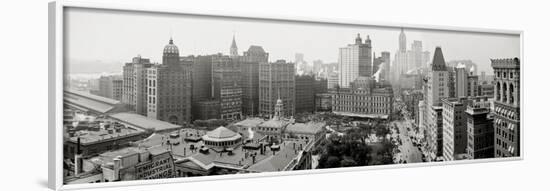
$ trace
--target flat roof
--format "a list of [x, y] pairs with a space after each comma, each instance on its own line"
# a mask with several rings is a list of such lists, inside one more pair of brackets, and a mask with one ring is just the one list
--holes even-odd
[[324, 129], [325, 123], [323, 122], [308, 122], [306, 123], [297, 123], [291, 124], [286, 127], [286, 131], [289, 132], [300, 133], [311, 134], [315, 134], [320, 132]]
[[161, 131], [173, 130], [181, 128], [181, 126], [180, 125], [176, 125], [168, 122], [162, 121], [156, 119], [145, 117], [145, 116], [134, 113], [122, 112], [123, 113], [118, 113], [109, 115], [110, 117], [119, 121], [126, 124], [134, 126], [138, 128], [145, 129], [152, 129], [156, 132]]
[[379, 118], [386, 119], [390, 116], [386, 114], [360, 114], [348, 112], [333, 112], [334, 114], [346, 116], [352, 117], [367, 118]]
[[122, 105], [120, 101], [99, 96], [91, 94], [87, 92], [75, 90], [65, 90], [63, 98], [65, 104], [78, 109], [86, 111], [90, 110], [101, 113], [107, 113], [117, 109], [123, 110]]
[[104, 128], [100, 128], [96, 131], [92, 130], [81, 130], [76, 132], [74, 136], [69, 138], [70, 142], [76, 143], [79, 136], [80, 138], [81, 144], [85, 145], [86, 144], [92, 144], [98, 142], [104, 141], [108, 141], [114, 139], [119, 139], [123, 137], [133, 136], [135, 135], [142, 134], [144, 131], [140, 129], [135, 129], [126, 127], [120, 129], [120, 132], [116, 132], [116, 130], [111, 130], [114, 132], [110, 133], [105, 129]]
[[92, 94], [88, 92], [84, 91], [77, 90], [71, 89], [67, 89], [69, 90], [64, 90], [65, 93], [68, 93], [77, 95], [100, 102], [102, 102], [106, 104], [116, 105], [121, 103], [120, 101], [104, 97]]
[[[297, 157], [301, 150], [298, 149], [300, 144], [302, 144], [302, 148], [305, 148], [307, 144], [305, 141], [286, 141], [280, 144], [280, 150], [275, 153], [275, 155], [272, 155], [263, 160], [252, 165], [248, 169], [248, 170], [260, 172], [265, 172], [282, 171]], [[272, 154], [272, 151], [266, 151], [266, 153]]]
[[238, 122], [232, 125], [236, 126], [253, 127], [255, 127], [265, 122], [265, 120], [261, 118], [253, 117], [255, 118], [248, 118], [244, 120]]

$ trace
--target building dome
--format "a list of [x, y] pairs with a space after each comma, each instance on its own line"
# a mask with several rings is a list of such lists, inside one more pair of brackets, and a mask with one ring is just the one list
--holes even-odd
[[210, 147], [220, 147], [231, 148], [237, 145], [241, 142], [241, 135], [230, 130], [225, 127], [221, 126], [214, 130], [207, 132], [207, 134], [202, 137], [204, 144]]
[[208, 133], [206, 135], [210, 138], [218, 139], [229, 138], [234, 136], [238, 134], [234, 132], [226, 128], [227, 127], [220, 126], [214, 130], [207, 132]]
[[172, 37], [169, 41], [169, 45], [168, 43], [164, 48], [163, 53], [166, 54], [179, 54], [179, 51], [177, 46], [173, 44], [173, 42]]

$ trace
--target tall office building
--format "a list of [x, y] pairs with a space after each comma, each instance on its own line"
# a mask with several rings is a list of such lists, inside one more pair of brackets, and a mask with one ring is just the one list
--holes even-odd
[[[187, 59], [192, 60], [192, 109], [193, 119], [204, 119], [203, 117], [199, 117], [200, 113], [199, 108], [201, 101], [210, 100], [212, 97], [212, 55], [208, 55], [206, 56], [201, 56], [191, 57]], [[212, 105], [211, 103], [207, 105]]]
[[512, 59], [491, 59], [491, 63], [495, 76], [495, 87], [494, 108], [493, 112], [494, 116], [495, 138], [495, 157], [505, 157], [520, 156], [520, 73], [520, 61], [517, 57]]
[[339, 87], [339, 73], [338, 73], [334, 72], [336, 73], [331, 73], [328, 75], [327, 82], [327, 88], [329, 89], [333, 89]]
[[355, 40], [355, 44], [350, 44], [346, 47], [339, 48], [339, 86], [343, 88], [350, 87], [350, 83], [354, 81], [358, 76], [371, 77], [372, 75], [372, 50], [371, 41], [368, 35], [364, 44], [361, 38], [359, 33]]
[[233, 120], [242, 118], [242, 89], [240, 85], [241, 81], [241, 67], [238, 59], [223, 55], [219, 54], [212, 57], [212, 84], [213, 82], [212, 91], [212, 96], [215, 100], [219, 101], [220, 114], [219, 118]]
[[314, 103], [315, 95], [315, 80], [313, 75], [307, 75], [303, 74], [305, 75], [296, 75], [295, 78], [295, 111], [297, 114], [302, 113], [311, 113], [314, 111], [315, 101]]
[[249, 115], [256, 116], [259, 112], [259, 69], [260, 63], [267, 63], [269, 55], [261, 46], [256, 46], [252, 45], [254, 46], [250, 46], [248, 50], [244, 52], [241, 58], [241, 84], [243, 93], [242, 98], [242, 109], [243, 115]]
[[411, 50], [406, 50], [406, 37], [403, 29], [402, 28], [399, 37], [399, 48], [394, 55], [394, 59], [391, 67], [392, 69], [391, 71], [392, 75], [391, 80], [396, 83], [402, 76], [416, 70], [425, 69], [430, 59], [430, 51], [423, 51], [422, 41], [415, 40], [411, 45]]
[[425, 120], [424, 125], [427, 132], [426, 138], [427, 142], [427, 150], [432, 154], [427, 158], [430, 160], [434, 160], [443, 154], [443, 128], [441, 99], [449, 97], [449, 88], [448, 86], [449, 76], [444, 57], [440, 47], [436, 47], [431, 67], [425, 80], [424, 95], [425, 102], [424, 105], [425, 106], [423, 120]]
[[412, 55], [411, 55], [413, 62], [412, 64], [411, 64], [413, 68], [421, 68], [424, 66], [425, 62], [423, 55], [423, 50], [422, 41], [415, 40], [411, 45], [411, 49]]
[[382, 51], [384, 52], [381, 52], [381, 56], [383, 65], [383, 69], [381, 77], [383, 80], [388, 81], [391, 79], [391, 65], [390, 52], [386, 51]]
[[147, 93], [147, 116], [153, 118], [175, 124], [182, 124], [190, 122], [191, 118], [191, 63], [181, 63], [180, 60], [178, 47], [174, 44], [172, 39], [170, 39], [168, 44], [164, 47], [162, 60], [163, 60], [161, 65], [155, 65], [146, 70], [147, 79], [146, 83]]
[[467, 133], [466, 108], [469, 103], [468, 99], [464, 97], [460, 98], [442, 98], [442, 105], [443, 111], [442, 115], [443, 119], [443, 160], [450, 161], [457, 159], [456, 155], [466, 154], [467, 143], [468, 141]]
[[132, 62], [126, 63], [123, 67], [123, 73], [122, 102], [127, 105], [128, 105], [130, 109], [141, 115], [147, 115], [147, 102], [146, 73], [147, 69], [153, 66], [149, 59], [139, 56], [132, 58]]
[[467, 96], [472, 97], [478, 96], [479, 94], [479, 80], [478, 76], [474, 75], [472, 74], [474, 73], [470, 73], [467, 80]]
[[294, 63], [288, 62], [284, 60], [277, 60], [276, 62], [266, 63], [260, 63], [259, 84], [259, 114], [265, 116], [273, 116], [274, 109], [277, 99], [281, 99], [284, 104], [284, 113], [288, 116], [294, 116], [295, 112], [295, 78], [294, 80], [295, 70]]
[[487, 96], [481, 96], [479, 97], [472, 98], [472, 103], [468, 105], [466, 110], [467, 126], [468, 143], [467, 147], [467, 151], [469, 159], [492, 158], [495, 156], [494, 146], [495, 142], [494, 136], [493, 118], [491, 114], [490, 103]]
[[123, 80], [122, 76], [118, 75], [112, 75], [108, 76], [102, 76], [99, 78], [98, 91], [91, 91], [91, 93], [104, 97], [113, 99], [121, 101], [122, 100], [123, 90]]
[[401, 31], [399, 35], [399, 50], [397, 51], [402, 52], [406, 52], [406, 36], [404, 32], [404, 30], [405, 29], [401, 28]]
[[467, 92], [468, 86], [468, 74], [464, 65], [460, 65], [454, 68], [454, 72], [450, 75], [454, 75], [455, 83], [455, 95], [457, 96], [450, 96], [453, 97], [465, 97], [469, 94]]

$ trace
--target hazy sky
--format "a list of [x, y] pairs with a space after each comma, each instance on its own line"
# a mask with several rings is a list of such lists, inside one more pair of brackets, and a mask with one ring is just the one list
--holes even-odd
[[[213, 54], [221, 52], [228, 55], [233, 34], [235, 34], [240, 55], [251, 45], [261, 45], [270, 55], [269, 60], [284, 59], [294, 61], [295, 52], [303, 53], [306, 61], [320, 59], [325, 62], [336, 62], [338, 58], [338, 49], [354, 42], [356, 36], [359, 32], [364, 41], [368, 34], [372, 40], [373, 50], [379, 57], [381, 51], [389, 51], [393, 61], [394, 53], [398, 48], [399, 28], [372, 27], [344, 25], [274, 21], [197, 16], [170, 14], [161, 14], [137, 12], [128, 12], [92, 9], [68, 8], [65, 12], [65, 54], [69, 60], [82, 60], [89, 61], [98, 60], [106, 62], [121, 63], [128, 62], [136, 55], [149, 58], [154, 62], [161, 62], [162, 52], [171, 35], [180, 51], [180, 56]], [[430, 30], [415, 30], [405, 28], [408, 50], [413, 40], [421, 40], [425, 49], [433, 53], [436, 46], [441, 46], [446, 61], [461, 59], [470, 59], [477, 63], [480, 71], [493, 72], [490, 68], [490, 58], [508, 58], [520, 56], [520, 39], [518, 35], [510, 35], [479, 33], [453, 32]]]

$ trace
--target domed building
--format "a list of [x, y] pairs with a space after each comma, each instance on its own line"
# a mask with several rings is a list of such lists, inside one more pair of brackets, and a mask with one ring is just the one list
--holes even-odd
[[207, 132], [207, 134], [202, 137], [202, 139], [205, 145], [209, 147], [220, 147], [231, 148], [241, 143], [242, 139], [242, 137], [240, 134], [236, 133], [231, 130], [227, 129], [226, 127], [220, 126], [214, 130]]
[[170, 37], [169, 44], [165, 45], [163, 52], [163, 59], [162, 64], [169, 65], [178, 65], [179, 63], [179, 50], [177, 46], [173, 43], [173, 39], [171, 38]]
[[146, 70], [146, 90], [147, 117], [169, 122], [175, 124], [182, 125], [190, 122], [191, 118], [191, 64], [185, 62], [180, 60], [178, 47], [174, 43], [173, 39], [171, 37], [168, 44], [164, 46], [162, 60], [162, 64], [156, 64]]

